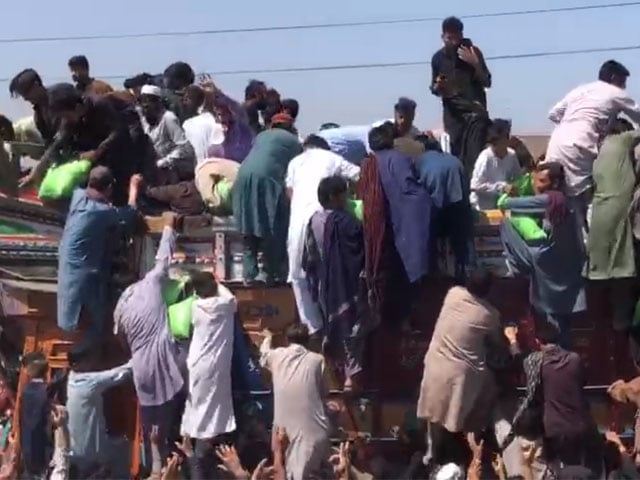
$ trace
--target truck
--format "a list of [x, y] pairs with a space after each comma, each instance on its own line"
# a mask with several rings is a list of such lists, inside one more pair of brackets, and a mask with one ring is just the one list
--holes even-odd
[[[1, 316], [0, 359], [9, 385], [12, 377], [17, 399], [25, 376], [16, 374], [19, 369], [18, 355], [37, 350], [45, 352], [50, 362], [52, 379], [63, 374], [68, 367], [66, 354], [74, 339], [57, 328], [55, 314], [57, 250], [65, 219], [58, 211], [43, 205], [33, 193], [16, 196], [0, 194], [0, 296]], [[335, 438], [363, 438], [369, 459], [382, 452], [406, 453], [406, 432], [416, 430], [415, 409], [423, 368], [423, 360], [446, 292], [453, 284], [452, 276], [447, 274], [453, 262], [447, 244], [441, 247], [440, 271], [445, 273], [423, 281], [410, 323], [416, 330], [409, 332], [384, 324], [369, 339], [365, 388], [358, 396], [344, 395], [340, 388], [340, 371], [332, 372], [331, 397], [343, 406], [337, 414]], [[179, 230], [178, 252], [172, 261], [176, 268], [197, 268], [212, 271], [218, 280], [228, 285], [238, 298], [238, 324], [241, 328], [242, 344], [233, 345], [254, 354], [250, 373], [244, 372], [244, 380], [234, 381], [234, 396], [243, 409], [268, 419], [271, 392], [267, 375], [260, 371], [254, 357], [264, 329], [280, 332], [297, 319], [295, 301], [288, 285], [244, 286], [242, 282], [242, 239], [236, 230], [232, 218], [201, 215], [182, 219]], [[611, 405], [605, 392], [612, 381], [634, 377], [635, 371], [629, 359], [626, 335], [613, 331], [605, 283], [588, 284], [588, 310], [577, 318], [572, 327], [574, 348], [582, 355], [587, 371], [587, 386], [594, 416], [601, 428], [614, 428], [629, 435], [633, 427], [633, 413], [624, 407]], [[527, 280], [506, 277], [505, 261], [499, 236], [500, 212], [487, 212], [476, 220], [474, 240], [479, 263], [503, 275], [496, 284], [490, 298], [504, 319], [518, 322], [521, 344], [535, 349], [534, 327], [530, 312]], [[114, 303], [119, 292], [150, 269], [163, 225], [160, 217], [145, 217], [143, 231], [122, 242], [114, 268]], [[131, 462], [133, 475], [138, 471], [140, 428], [133, 386], [125, 385], [114, 390], [107, 405], [130, 405], [130, 409], [118, 408], [107, 412], [111, 432], [120, 432], [132, 441]], [[124, 361], [124, 354], [114, 343], [110, 367]], [[14, 426], [21, 406], [15, 401]]]

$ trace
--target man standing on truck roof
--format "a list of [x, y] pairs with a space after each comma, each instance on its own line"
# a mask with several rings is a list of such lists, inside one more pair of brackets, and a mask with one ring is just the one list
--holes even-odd
[[87, 95], [104, 95], [113, 92], [113, 89], [110, 85], [103, 81], [94, 79], [90, 75], [90, 71], [88, 59], [83, 55], [78, 55], [70, 58], [68, 62], [68, 66], [72, 74], [72, 78], [78, 90]]
[[49, 103], [48, 92], [39, 75], [34, 69], [28, 68], [18, 73], [11, 81], [9, 86], [9, 90], [12, 97], [21, 97], [32, 105], [34, 113], [34, 120], [36, 127], [45, 143], [46, 146], [52, 143], [59, 128], [59, 120], [50, 112]]
[[307, 229], [311, 217], [322, 208], [318, 200], [318, 187], [322, 179], [335, 175], [339, 175], [351, 181], [357, 181], [360, 171], [359, 167], [348, 162], [341, 156], [330, 151], [327, 141], [316, 135], [310, 135], [303, 144], [304, 152], [292, 159], [287, 168], [286, 182], [287, 194], [291, 203], [291, 213], [289, 225], [287, 244], [289, 263], [289, 275], [288, 280], [292, 286], [300, 320], [308, 326], [311, 335], [323, 329], [323, 320], [318, 306], [313, 300], [313, 296], [309, 289], [307, 278], [302, 266], [303, 253]]
[[575, 209], [584, 235], [588, 232], [588, 213], [593, 195], [593, 164], [609, 127], [619, 114], [623, 113], [636, 123], [640, 123], [640, 106], [626, 93], [626, 82], [630, 72], [625, 66], [615, 60], [609, 60], [602, 65], [599, 71], [598, 80], [575, 88], [556, 104], [549, 112], [549, 119], [556, 125], [549, 140], [545, 162], [556, 162], [563, 166], [566, 177], [566, 191]]
[[443, 47], [434, 54], [431, 61], [432, 73], [431, 90], [433, 94], [442, 98], [444, 127], [450, 137], [451, 153], [461, 159], [469, 177], [476, 159], [485, 146], [486, 131], [489, 121], [485, 88], [491, 88], [491, 74], [486, 64], [481, 50], [468, 38], [464, 38], [464, 26], [462, 21], [455, 17], [447, 17], [442, 24], [442, 33]]

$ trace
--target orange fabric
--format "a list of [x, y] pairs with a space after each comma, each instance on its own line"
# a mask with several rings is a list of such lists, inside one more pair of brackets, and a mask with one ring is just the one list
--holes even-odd
[[86, 89], [85, 93], [91, 95], [100, 96], [108, 94], [114, 91], [110, 85], [103, 81], [94, 79], [91, 83]]

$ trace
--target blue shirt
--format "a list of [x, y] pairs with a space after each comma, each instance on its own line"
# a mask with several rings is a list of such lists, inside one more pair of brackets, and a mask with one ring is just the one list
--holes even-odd
[[109, 370], [98, 372], [69, 372], [67, 387], [67, 398], [68, 424], [71, 454], [74, 460], [86, 465], [100, 461], [105, 458], [108, 452], [108, 441], [104, 416], [103, 393], [107, 390], [131, 377], [131, 368], [129, 363], [122, 366]]
[[468, 197], [466, 185], [465, 171], [462, 162], [456, 157], [450, 154], [432, 150], [424, 153], [416, 164], [420, 183], [423, 184], [431, 196], [433, 203], [438, 209], [450, 204], [459, 202]]
[[57, 322], [59, 327], [66, 331], [72, 331], [76, 329], [82, 306], [86, 307], [96, 331], [102, 332], [103, 323], [109, 309], [108, 284], [111, 274], [112, 258], [120, 227], [124, 224], [131, 226], [136, 216], [135, 210], [130, 206], [117, 208], [104, 201], [90, 197], [85, 189], [75, 189], [59, 247], [57, 311]]
[[316, 134], [326, 140], [330, 147], [331, 151], [341, 156], [351, 163], [360, 166], [364, 158], [366, 158], [370, 152], [368, 140], [368, 135], [371, 128], [370, 124], [362, 126], [348, 126], [320, 131]]

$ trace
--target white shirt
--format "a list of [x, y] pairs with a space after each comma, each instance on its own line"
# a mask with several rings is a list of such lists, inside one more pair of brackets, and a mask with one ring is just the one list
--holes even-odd
[[506, 186], [517, 178], [521, 173], [521, 168], [517, 157], [514, 150], [509, 148], [505, 157], [501, 158], [495, 155], [491, 147], [488, 147], [481, 152], [476, 161], [474, 167], [471, 180], [471, 191], [470, 200], [473, 207], [479, 210], [488, 210], [495, 209], [498, 197], [504, 190]]
[[215, 118], [210, 112], [204, 112], [196, 116], [186, 120], [183, 124], [184, 131], [187, 138], [194, 148], [196, 156], [196, 160], [198, 163], [207, 158], [208, 158], [208, 150], [211, 145], [221, 143], [224, 139], [223, 126], [216, 122]]
[[549, 111], [549, 118], [556, 126], [550, 138], [546, 154], [545, 162], [558, 162], [564, 166], [568, 190], [571, 195], [578, 195], [592, 186], [592, 166], [599, 150], [599, 144], [606, 134], [610, 123], [621, 113], [625, 113], [634, 123], [640, 123], [640, 107], [627, 95], [626, 91], [618, 87], [602, 81], [596, 81], [576, 88], [570, 92]]
[[231, 377], [231, 366], [233, 350], [234, 328], [234, 316], [237, 309], [237, 301], [228, 289], [218, 284], [218, 296], [196, 300], [193, 305], [193, 333], [187, 359], [187, 365], [189, 373], [189, 390], [181, 427], [181, 434], [198, 439], [209, 439], [236, 429], [236, 425], [232, 400]]
[[291, 211], [287, 242], [289, 259], [289, 282], [294, 278], [304, 278], [304, 273], [301, 266], [305, 235], [308, 223], [313, 214], [321, 208], [317, 192], [319, 183], [323, 178], [334, 175], [339, 175], [351, 180], [357, 179], [360, 171], [359, 167], [347, 161], [339, 155], [330, 151], [317, 148], [310, 148], [290, 161], [288, 166], [286, 180], [286, 187], [292, 189]]

